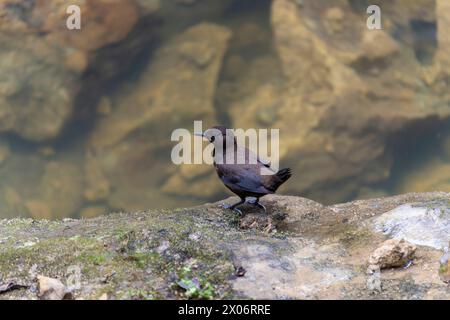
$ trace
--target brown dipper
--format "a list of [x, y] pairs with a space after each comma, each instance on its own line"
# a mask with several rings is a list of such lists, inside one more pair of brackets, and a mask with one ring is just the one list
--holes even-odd
[[[273, 194], [286, 181], [291, 177], [291, 169], [288, 168], [282, 169], [275, 173], [270, 167], [269, 163], [264, 163], [260, 158], [247, 148], [238, 146], [232, 130], [228, 130], [222, 126], [216, 126], [200, 134], [195, 134], [205, 137], [208, 141], [214, 145], [213, 153], [215, 169], [220, 179], [227, 188], [240, 197], [240, 201], [232, 205], [224, 205], [225, 208], [233, 210], [241, 215], [243, 213], [236, 207], [246, 203], [246, 197], [252, 197], [257, 199], [250, 203], [266, 211], [265, 207], [259, 203], [259, 198], [268, 194]], [[262, 169], [271, 171], [274, 173], [266, 176], [261, 173]]]

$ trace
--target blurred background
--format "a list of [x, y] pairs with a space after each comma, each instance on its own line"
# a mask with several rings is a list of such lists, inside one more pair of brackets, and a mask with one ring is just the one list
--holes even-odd
[[[186, 206], [222, 199], [229, 194], [221, 184], [213, 168], [203, 165], [174, 166], [170, 159], [172, 130], [179, 128], [193, 129], [193, 120], [203, 120], [204, 126], [222, 124], [236, 128], [280, 128], [281, 167], [290, 166], [295, 175], [280, 189], [280, 193], [304, 196], [326, 204], [407, 192], [450, 191], [450, 0], [389, 0], [372, 2], [363, 0], [56, 0], [0, 0], [0, 218], [26, 216], [37, 218], [90, 217], [113, 211]], [[81, 7], [82, 30], [67, 30], [66, 23], [68, 3]], [[382, 30], [368, 30], [366, 9], [371, 3], [381, 6]]]

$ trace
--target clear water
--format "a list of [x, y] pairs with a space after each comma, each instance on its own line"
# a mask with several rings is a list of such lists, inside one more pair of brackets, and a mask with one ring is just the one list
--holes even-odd
[[381, 37], [365, 39], [368, 1], [340, 1], [236, 0], [159, 1], [159, 8], [153, 11], [155, 0], [123, 1], [123, 7], [82, 7], [82, 31], [67, 31], [59, 15], [50, 15], [62, 9], [56, 5], [45, 6], [33, 0], [16, 3], [6, 0], [0, 6], [7, 22], [0, 24], [0, 171], [0, 217], [30, 216], [35, 218], [90, 217], [114, 211], [194, 205], [219, 200], [230, 195], [215, 176], [214, 169], [206, 166], [176, 166], [171, 161], [170, 131], [180, 127], [192, 130], [193, 120], [203, 120], [205, 125], [222, 124], [232, 127], [259, 128], [279, 128], [282, 152], [281, 165], [293, 167], [294, 176], [280, 189], [280, 193], [305, 196], [326, 204], [406, 192], [450, 191], [450, 67], [441, 55], [447, 48], [438, 30], [445, 30], [445, 12], [432, 0], [402, 1], [380, 1], [383, 28]]

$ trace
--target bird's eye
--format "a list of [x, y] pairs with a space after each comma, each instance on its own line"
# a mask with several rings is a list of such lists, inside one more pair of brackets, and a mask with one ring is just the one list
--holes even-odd
[[210, 138], [210, 142], [214, 142], [215, 140], [215, 136], [213, 136]]

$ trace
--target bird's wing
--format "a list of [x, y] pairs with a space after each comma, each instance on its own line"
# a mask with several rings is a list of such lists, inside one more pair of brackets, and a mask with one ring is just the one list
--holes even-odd
[[248, 148], [247, 148], [239, 146], [237, 148], [237, 155], [239, 160], [245, 159], [245, 164], [260, 164], [266, 167], [266, 168], [270, 168], [271, 164], [269, 160], [261, 157]]
[[258, 163], [259, 163], [266, 167], [266, 168], [270, 168], [271, 164], [270, 160], [263, 158], [262, 159], [259, 155], [258, 158]]
[[239, 189], [247, 192], [256, 193], [271, 193], [271, 191], [267, 190], [263, 184], [261, 177], [259, 173], [260, 165], [242, 165], [238, 167], [235, 165], [222, 165], [220, 169], [223, 173], [220, 178], [226, 186], [232, 189]]

